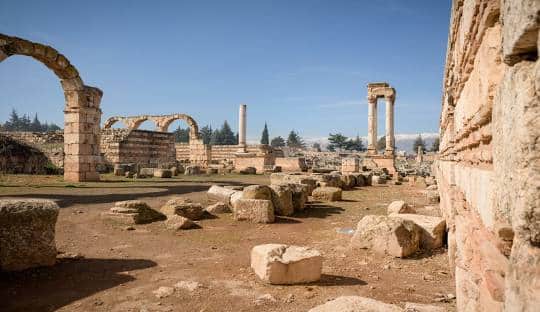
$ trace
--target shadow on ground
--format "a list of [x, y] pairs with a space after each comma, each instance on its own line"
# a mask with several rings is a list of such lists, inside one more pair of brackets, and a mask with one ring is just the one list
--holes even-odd
[[334, 275], [323, 274], [320, 281], [316, 284], [320, 286], [346, 286], [363, 285], [367, 285], [367, 282], [364, 281], [353, 277], [340, 276]]
[[156, 266], [155, 262], [149, 260], [139, 259], [81, 259], [77, 260], [62, 260], [54, 266], [26, 270], [21, 272], [0, 273], [0, 301], [2, 305], [1, 311], [54, 311], [66, 305], [101, 291], [135, 280], [132, 276], [120, 272], [145, 269]]
[[341, 214], [345, 209], [338, 207], [326, 205], [321, 203], [314, 202], [309, 204], [305, 207], [305, 210], [301, 212], [295, 213], [294, 218], [325, 218], [337, 214]]

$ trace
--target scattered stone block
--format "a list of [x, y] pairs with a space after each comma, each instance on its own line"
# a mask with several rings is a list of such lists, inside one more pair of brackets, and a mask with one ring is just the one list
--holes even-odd
[[169, 169], [155, 169], [153, 173], [154, 177], [161, 178], [171, 178], [172, 176], [172, 171]]
[[402, 309], [396, 305], [388, 304], [369, 298], [357, 296], [343, 296], [327, 302], [314, 308], [309, 310], [309, 312], [402, 312]]
[[431, 190], [426, 192], [426, 196], [428, 200], [428, 203], [432, 204], [436, 204], [440, 202], [440, 196], [438, 191], [431, 191]]
[[432, 191], [436, 191], [438, 190], [438, 186], [436, 185], [431, 185], [427, 187], [426, 190]]
[[198, 220], [202, 218], [204, 211], [200, 203], [194, 203], [187, 199], [180, 197], [176, 197], [167, 201], [166, 204], [161, 207], [160, 211], [168, 216], [176, 215], [181, 216], [193, 220]]
[[114, 207], [112, 207], [109, 211], [104, 213], [101, 215], [103, 218], [126, 224], [128, 225], [150, 223], [156, 221], [165, 220], [166, 216], [159, 212], [149, 207], [145, 202], [137, 200], [131, 200], [127, 201], [116, 202]]
[[387, 213], [390, 215], [391, 214], [416, 213], [414, 208], [410, 206], [404, 201], [395, 201], [391, 203], [390, 203], [387, 209]]
[[393, 214], [389, 216], [394, 217], [398, 217], [402, 219], [407, 220], [414, 222], [417, 226], [421, 228], [421, 237], [420, 246], [422, 249], [429, 250], [441, 247], [443, 245], [446, 228], [446, 223], [444, 219], [439, 217], [428, 216], [415, 214], [403, 213], [398, 214]]
[[55, 242], [55, 226], [59, 212], [59, 208], [55, 202], [49, 200], [27, 199], [18, 199], [14, 200], [0, 200], [0, 270], [5, 271], [17, 271], [40, 266], [49, 266], [55, 264], [57, 252]]
[[294, 211], [303, 211], [305, 208], [305, 206], [308, 201], [308, 196], [309, 186], [305, 184], [301, 184], [291, 183], [292, 184], [288, 184], [291, 189], [292, 193], [292, 199], [293, 207]]
[[141, 168], [139, 172], [139, 176], [152, 177], [154, 176], [154, 172], [155, 168]]
[[406, 302], [405, 305], [403, 312], [444, 312], [448, 311], [445, 308], [433, 305]]
[[170, 169], [172, 173], [173, 176], [177, 176], [178, 174], [178, 168], [176, 167], [171, 167]]
[[178, 215], [169, 215], [166, 220], [165, 223], [167, 229], [178, 231], [179, 230], [192, 229], [190, 228], [198, 227], [198, 225], [188, 218]]
[[238, 221], [249, 221], [253, 223], [273, 223], [275, 220], [274, 212], [274, 208], [271, 200], [249, 199], [236, 199], [233, 204], [233, 218]]
[[252, 199], [271, 200], [272, 198], [272, 191], [270, 187], [265, 185], [252, 185], [245, 187], [243, 190], [243, 199]]
[[385, 176], [381, 175], [373, 175], [371, 178], [372, 185], [382, 184], [386, 184], [387, 179], [386, 178]]
[[207, 170], [207, 174], [218, 174], [218, 168], [208, 168]]
[[356, 185], [357, 184], [355, 175], [351, 174], [342, 174], [340, 177], [341, 183], [341, 187], [344, 189], [348, 190], [353, 189]]
[[230, 213], [231, 211], [228, 205], [222, 202], [218, 202], [205, 208], [206, 211], [211, 214], [217, 214]]
[[208, 191], [207, 194], [208, 199], [210, 199], [222, 202], [230, 206], [231, 208], [231, 196], [236, 193], [239, 192], [228, 188], [216, 185], [212, 185]]
[[326, 201], [332, 202], [333, 201], [340, 201], [342, 198], [342, 191], [340, 188], [334, 187], [318, 187], [313, 191], [312, 196], [315, 200]]
[[310, 248], [297, 246], [291, 246], [279, 244], [267, 244], [255, 246], [251, 252], [251, 267], [259, 278], [266, 283], [275, 284], [297, 284], [313, 282], [320, 280], [322, 269], [322, 256], [318, 251]]
[[190, 165], [185, 167], [184, 175], [197, 175], [201, 174], [201, 170], [200, 166], [196, 165]]
[[281, 184], [283, 185], [270, 185], [271, 193], [271, 198], [274, 208], [275, 214], [283, 216], [289, 216], [294, 213], [293, 200], [293, 195], [290, 186]]
[[115, 167], [113, 170], [113, 174], [116, 176], [124, 176], [125, 174], [124, 168], [120, 167]]
[[421, 230], [414, 222], [395, 217], [368, 215], [361, 219], [357, 226], [356, 231], [351, 240], [351, 245], [358, 248], [371, 249], [379, 253], [385, 253], [397, 257], [406, 257], [414, 253], [419, 249], [421, 237]]
[[255, 167], [247, 167], [239, 171], [240, 174], [256, 174], [257, 171]]

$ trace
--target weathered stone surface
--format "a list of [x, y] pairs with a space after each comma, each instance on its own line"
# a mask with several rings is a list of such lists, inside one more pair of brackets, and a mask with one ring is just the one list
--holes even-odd
[[153, 173], [154, 175], [154, 177], [161, 178], [171, 178], [172, 176], [172, 171], [169, 169], [155, 169]]
[[271, 184], [284, 184], [291, 183], [300, 184], [304, 184], [308, 186], [308, 195], [311, 195], [312, 191], [316, 188], [317, 181], [313, 177], [303, 174], [298, 174], [276, 173], [272, 173], [270, 177]]
[[154, 176], [154, 172], [155, 168], [140, 168], [139, 175], [142, 176], [148, 177], [152, 177]]
[[280, 185], [270, 185], [271, 191], [271, 199], [275, 210], [275, 214], [283, 216], [289, 216], [294, 213], [293, 200], [293, 194], [290, 187], [287, 185], [282, 184]]
[[251, 199], [236, 199], [233, 204], [233, 218], [238, 221], [249, 221], [253, 223], [273, 223], [275, 219], [274, 208], [271, 200]]
[[55, 227], [59, 211], [57, 204], [51, 200], [26, 199], [6, 200], [0, 200], [0, 270], [5, 271], [16, 271], [41, 266], [47, 266], [54, 265], [56, 260]]
[[523, 58], [527, 58], [526, 55], [536, 53], [537, 49], [538, 32], [540, 21], [540, 2], [536, 0], [526, 0], [514, 1], [507, 0], [501, 1], [502, 5], [501, 11], [503, 26], [502, 46], [505, 63], [514, 64]]
[[197, 165], [193, 165], [189, 166], [186, 166], [185, 168], [184, 175], [197, 175], [201, 174], [201, 167]]
[[114, 207], [110, 208], [109, 212], [101, 213], [103, 218], [126, 224], [141, 224], [148, 223], [156, 221], [165, 220], [166, 216], [159, 212], [149, 207], [145, 202], [137, 200], [130, 200], [128, 201], [116, 202]]
[[306, 203], [308, 202], [309, 186], [305, 184], [300, 184], [293, 183], [289, 184], [286, 184], [291, 188], [292, 194], [292, 199], [293, 207], [294, 211], [303, 211], [305, 208]]
[[428, 200], [428, 203], [432, 204], [436, 204], [440, 202], [440, 196], [438, 191], [435, 191], [429, 190], [427, 191], [426, 192], [426, 196]]
[[371, 178], [371, 184], [374, 185], [380, 184], [384, 184], [386, 183], [386, 179], [382, 176], [378, 175], [373, 175]]
[[448, 311], [445, 308], [433, 305], [415, 303], [406, 302], [403, 312], [444, 312]]
[[356, 231], [351, 240], [352, 247], [371, 249], [380, 253], [385, 253], [397, 257], [406, 257], [414, 253], [419, 249], [421, 236], [421, 230], [414, 222], [395, 217], [368, 215], [361, 219], [357, 226]]
[[243, 198], [246, 199], [255, 199], [268, 200], [272, 200], [272, 191], [270, 187], [265, 185], [251, 185], [246, 187], [245, 187], [243, 191]]
[[355, 175], [351, 174], [343, 174], [340, 176], [341, 184], [342, 188], [347, 190], [352, 189], [357, 185], [357, 183]]
[[210, 199], [222, 202], [230, 206], [231, 208], [231, 196], [236, 193], [239, 192], [234, 190], [220, 186], [216, 185], [212, 185], [208, 191], [206, 196]]
[[389, 215], [394, 213], [398, 214], [409, 213], [416, 213], [415, 209], [410, 206], [404, 201], [395, 201], [391, 203], [390, 203], [387, 209], [387, 212]]
[[391, 304], [387, 304], [376, 300], [364, 297], [356, 296], [343, 296], [327, 302], [314, 308], [309, 310], [309, 312], [402, 312], [402, 309], [397, 306]]
[[320, 279], [322, 271], [322, 262], [323, 258], [319, 252], [311, 248], [278, 244], [266, 244], [255, 246], [251, 252], [251, 267], [259, 278], [263, 281], [272, 284], [296, 284], [314, 282]]
[[397, 217], [406, 220], [412, 221], [422, 229], [422, 234], [420, 244], [421, 249], [429, 250], [441, 247], [444, 242], [444, 237], [446, 230], [446, 223], [444, 219], [437, 217], [406, 213], [401, 213], [397, 214], [391, 214], [390, 217]]
[[254, 167], [247, 167], [240, 170], [240, 174], [255, 174], [257, 173], [257, 169]]
[[167, 215], [167, 219], [165, 222], [166, 227], [171, 230], [176, 230], [174, 231], [189, 229], [196, 227], [198, 227], [198, 225], [188, 218], [178, 215], [169, 215], [168, 217]]
[[211, 214], [215, 214], [230, 213], [231, 211], [229, 205], [226, 204], [222, 202], [217, 202], [217, 203], [210, 205], [204, 209]]
[[193, 220], [199, 220], [203, 215], [204, 211], [200, 203], [192, 203], [191, 200], [180, 197], [176, 197], [167, 201], [166, 204], [161, 207], [160, 210], [162, 213], [168, 216], [178, 215]]
[[313, 174], [312, 176], [317, 182], [317, 186], [322, 187], [340, 187], [341, 185], [341, 175], [339, 174]]
[[323, 201], [340, 201], [342, 198], [342, 191], [340, 188], [334, 187], [318, 187], [313, 191], [312, 195], [313, 199]]

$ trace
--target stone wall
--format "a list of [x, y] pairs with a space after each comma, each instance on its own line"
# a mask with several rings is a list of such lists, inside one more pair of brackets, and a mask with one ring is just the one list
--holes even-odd
[[[211, 158], [212, 162], [220, 162], [230, 160], [234, 160], [235, 156], [239, 149], [239, 145], [211, 145]], [[260, 151], [259, 145], [247, 145], [246, 150], [249, 153], [256, 153]]]
[[12, 174], [40, 174], [55, 173], [50, 171], [51, 160], [40, 150], [22, 140], [15, 139], [0, 132], [0, 172]]
[[176, 162], [175, 151], [174, 134], [170, 133], [141, 130], [117, 129], [102, 129], [101, 138], [101, 152], [105, 161], [112, 164], [125, 163], [136, 163], [143, 166], [154, 167], [169, 166]]
[[540, 0], [453, 0], [446, 64], [440, 134], [440, 158], [434, 165], [441, 197], [441, 210], [449, 226], [448, 241], [449, 260], [455, 270], [458, 311], [532, 311], [540, 306], [540, 77], [540, 65], [537, 60]]
[[0, 134], [11, 138], [16, 141], [32, 147], [44, 154], [53, 165], [59, 168], [63, 168], [64, 164], [64, 136], [63, 131], [56, 131], [52, 132], [47, 132], [43, 133], [39, 132], [1, 132]]

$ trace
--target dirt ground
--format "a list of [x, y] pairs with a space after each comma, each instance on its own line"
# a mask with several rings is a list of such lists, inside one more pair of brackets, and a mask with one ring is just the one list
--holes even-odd
[[[111, 208], [115, 201], [140, 199], [157, 209], [171, 197], [179, 195], [207, 204], [206, 191], [212, 183], [227, 185], [268, 184], [268, 176], [241, 176], [237, 175], [185, 177], [133, 181], [107, 176], [100, 183], [69, 184], [54, 176], [0, 176], [0, 197], [31, 197], [54, 199], [61, 208], [56, 228], [56, 244], [60, 253], [58, 263], [53, 267], [33, 269], [18, 273], [0, 274], [0, 311], [304, 311], [339, 296], [358, 295], [400, 305], [406, 302], [428, 303], [442, 306], [451, 311], [455, 310], [455, 301], [441, 301], [441, 296], [454, 293], [454, 281], [448, 265], [445, 249], [404, 259], [374, 254], [367, 250], [354, 250], [349, 247], [350, 235], [347, 230], [354, 229], [358, 221], [366, 214], [385, 214], [387, 205], [394, 200], [402, 199], [419, 207], [426, 206], [426, 200], [420, 189], [405, 185], [387, 185], [357, 188], [343, 193], [344, 201], [329, 204], [312, 203], [306, 211], [289, 218], [278, 218], [277, 223], [264, 225], [233, 221], [230, 214], [224, 214], [198, 222], [202, 228], [177, 232], [168, 231], [162, 222], [134, 226], [136, 230], [127, 230], [126, 226], [102, 220], [99, 214]], [[250, 251], [253, 246], [266, 243], [279, 243], [312, 246], [324, 254], [323, 277], [320, 282], [306, 285], [274, 286], [260, 283], [250, 268]], [[157, 298], [153, 292], [162, 286], [171, 287], [182, 281], [199, 282], [199, 287], [192, 291], [180, 288], [166, 298]]]

